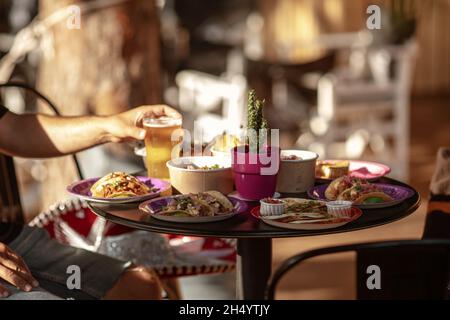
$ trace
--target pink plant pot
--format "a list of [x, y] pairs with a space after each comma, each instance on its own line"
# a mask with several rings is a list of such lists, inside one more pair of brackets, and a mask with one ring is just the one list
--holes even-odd
[[252, 200], [259, 200], [268, 197], [272, 197], [275, 193], [280, 160], [280, 148], [276, 147], [266, 147], [266, 152], [261, 154], [250, 152], [248, 146], [240, 146], [232, 149], [232, 165], [234, 180], [237, 192], [244, 198]]

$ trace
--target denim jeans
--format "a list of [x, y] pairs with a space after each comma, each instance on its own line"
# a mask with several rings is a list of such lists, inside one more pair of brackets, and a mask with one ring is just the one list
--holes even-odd
[[[50, 238], [47, 232], [43, 229], [25, 226], [19, 236], [9, 244], [10, 248], [23, 258], [34, 276], [40, 282], [40, 287], [29, 293], [19, 291], [10, 286], [7, 287], [14, 293], [8, 299], [53, 299], [57, 298], [68, 299], [100, 299], [113, 287], [125, 269], [129, 267], [132, 263], [122, 261], [99, 254], [61, 244]], [[79, 282], [74, 278], [79, 276]], [[79, 289], [77, 283], [81, 285]]]

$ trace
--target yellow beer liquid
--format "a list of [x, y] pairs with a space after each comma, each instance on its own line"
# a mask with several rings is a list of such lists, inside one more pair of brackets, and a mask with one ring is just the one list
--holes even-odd
[[182, 119], [176, 119], [164, 117], [163, 118], [151, 119], [144, 119], [144, 128], [146, 128], [147, 132], [145, 140], [146, 152], [146, 161], [148, 176], [150, 177], [169, 180], [169, 172], [165, 162], [171, 159], [172, 150], [178, 141], [171, 142], [172, 133], [176, 130], [181, 128]]

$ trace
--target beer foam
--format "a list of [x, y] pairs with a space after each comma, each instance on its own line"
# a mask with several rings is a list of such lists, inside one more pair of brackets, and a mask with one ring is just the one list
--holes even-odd
[[147, 127], [167, 127], [178, 126], [182, 124], [182, 119], [180, 118], [162, 117], [158, 117], [160, 118], [145, 118], [143, 121], [143, 125]]

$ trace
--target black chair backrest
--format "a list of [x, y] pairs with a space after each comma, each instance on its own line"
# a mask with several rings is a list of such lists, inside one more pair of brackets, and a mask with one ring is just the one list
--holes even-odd
[[442, 147], [437, 151], [435, 170], [430, 183], [430, 193], [428, 201], [426, 218], [423, 235], [423, 239], [450, 239], [450, 169], [450, 147]]
[[[25, 220], [24, 217], [20, 200], [20, 197], [13, 159], [10, 157], [0, 153], [0, 222], [6, 222], [10, 223], [23, 224]], [[16, 87], [24, 89], [33, 93], [47, 105], [56, 115], [60, 115], [58, 109], [48, 98], [32, 87], [24, 83], [16, 82], [0, 83], [0, 88], [9, 87]], [[72, 156], [79, 178], [83, 180], [83, 175], [77, 158], [74, 153]]]
[[[447, 288], [449, 281], [450, 240], [434, 239], [432, 240], [409, 240], [354, 244], [348, 245], [324, 248], [308, 251], [294, 256], [285, 261], [275, 272], [269, 282], [266, 294], [266, 299], [274, 300], [276, 288], [283, 276], [293, 268], [308, 259], [319, 256], [336, 253], [355, 252], [357, 256], [357, 299], [447, 299]], [[375, 268], [379, 268], [381, 289], [369, 285], [376, 283], [369, 278], [376, 273]]]
[[19, 193], [13, 159], [7, 155], [0, 154], [0, 222], [23, 224], [24, 222], [24, 216], [22, 210]]
[[428, 212], [426, 217], [423, 235], [423, 239], [450, 239], [450, 195], [435, 195], [431, 194], [428, 205]]

